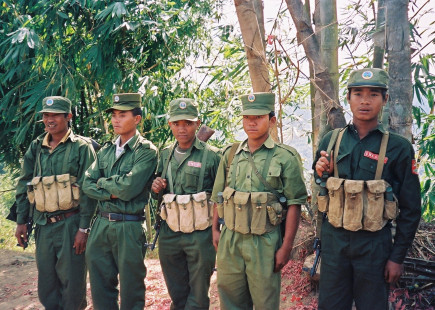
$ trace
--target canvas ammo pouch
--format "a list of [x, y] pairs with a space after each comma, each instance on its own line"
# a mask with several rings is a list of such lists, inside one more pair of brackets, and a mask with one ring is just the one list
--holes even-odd
[[184, 233], [190, 233], [196, 230], [204, 230], [211, 226], [212, 222], [212, 209], [213, 203], [209, 200], [210, 194], [204, 191], [199, 193], [183, 195], [169, 194], [165, 194], [163, 197], [163, 201], [161, 207], [161, 218], [166, 221], [171, 230], [176, 232], [180, 231]]
[[[328, 178], [326, 184], [329, 194], [329, 201], [325, 207], [321, 207], [328, 211], [328, 219], [331, 225], [337, 228], [344, 227], [346, 230], [353, 231], [363, 230], [375, 232], [383, 228], [388, 220], [392, 220], [396, 218], [398, 214], [398, 207], [397, 200], [392, 191], [391, 187], [386, 181], [381, 178], [388, 139], [389, 135], [387, 131], [382, 138], [375, 178], [374, 180], [351, 180], [338, 178], [337, 162], [334, 162], [334, 177]], [[340, 134], [335, 149], [335, 154], [338, 154], [339, 143], [341, 139]], [[390, 191], [390, 197], [386, 197], [386, 192], [388, 188]]]
[[281, 223], [284, 215], [283, 209], [281, 205], [274, 194], [269, 192], [244, 192], [236, 191], [232, 188], [226, 187], [223, 193], [223, 203], [218, 208], [219, 217], [224, 218], [226, 227], [231, 230], [244, 234], [249, 233], [259, 235], [272, 231]]

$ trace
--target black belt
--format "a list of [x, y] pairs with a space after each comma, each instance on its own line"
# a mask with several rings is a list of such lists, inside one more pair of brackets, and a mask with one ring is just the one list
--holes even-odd
[[75, 210], [68, 212], [52, 216], [48, 217], [47, 219], [47, 223], [52, 224], [50, 223], [55, 223], [63, 220], [69, 217], [78, 213], [79, 213], [79, 209], [75, 209]]
[[110, 220], [108, 221], [144, 221], [145, 219], [145, 217], [141, 215], [124, 214], [116, 213], [103, 212], [99, 212], [100, 216], [106, 218]]

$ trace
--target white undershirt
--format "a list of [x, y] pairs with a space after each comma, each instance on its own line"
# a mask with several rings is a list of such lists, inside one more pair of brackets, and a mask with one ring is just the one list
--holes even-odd
[[119, 135], [115, 142], [116, 147], [116, 151], [115, 154], [117, 159], [122, 153], [123, 153], [125, 145], [129, 143], [129, 142], [134, 136], [129, 139], [128, 141], [123, 144], [123, 146], [120, 146], [120, 137]]

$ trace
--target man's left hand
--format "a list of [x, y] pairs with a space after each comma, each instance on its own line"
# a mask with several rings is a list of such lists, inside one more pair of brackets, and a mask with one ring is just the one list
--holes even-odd
[[85, 252], [88, 235], [88, 234], [85, 233], [78, 230], [75, 236], [73, 248], [75, 248], [75, 254], [80, 255], [78, 254], [82, 254]]
[[283, 247], [281, 247], [275, 254], [275, 262], [274, 271], [275, 273], [280, 271], [288, 262], [290, 257], [290, 254], [291, 250], [289, 251]]
[[403, 273], [404, 268], [403, 264], [399, 264], [394, 262], [390, 260], [388, 260], [385, 267], [384, 272], [384, 277], [386, 282], [392, 284], [397, 282], [400, 278]]

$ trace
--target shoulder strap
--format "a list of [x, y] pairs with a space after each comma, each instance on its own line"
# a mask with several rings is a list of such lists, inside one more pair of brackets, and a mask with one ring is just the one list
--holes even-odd
[[329, 154], [331, 151], [336, 141], [340, 131], [343, 128], [337, 128], [335, 129], [334, 129], [330, 140], [326, 151]]
[[[338, 158], [340, 144], [344, 133], [346, 129], [345, 127], [344, 129], [339, 131], [339, 132], [335, 146], [333, 157], [334, 165], [334, 177], [338, 178], [339, 176], [337, 162], [337, 156]], [[328, 147], [329, 149], [329, 146]]]
[[378, 157], [377, 170], [376, 168], [375, 180], [379, 180], [381, 179], [384, 165], [384, 161], [386, 153], [386, 150], [389, 138], [389, 133], [390, 132], [386, 131], [383, 136], [381, 142], [380, 149]]
[[166, 176], [167, 171], [168, 173], [168, 180], [171, 194], [173, 192], [172, 176], [171, 169], [168, 170], [168, 169], [172, 155], [176, 146], [176, 143], [174, 143], [169, 152], [169, 155], [164, 164], [162, 174], [161, 176], [164, 180]]
[[42, 172], [40, 160], [40, 156], [41, 152], [42, 142], [38, 141], [37, 143], [36, 156], [36, 165], [35, 163], [34, 168], [33, 177], [34, 177], [38, 175], [38, 173], [41, 174]]
[[235, 142], [237, 143], [233, 143], [233, 145], [231, 147], [228, 159], [227, 166], [228, 171], [227, 169], [226, 181], [225, 182], [227, 187], [228, 185], [228, 176], [231, 165], [235, 155], [235, 153], [240, 144], [239, 142]]
[[62, 169], [62, 173], [64, 174], [68, 173], [69, 168], [68, 170], [69, 164], [68, 166], [69, 158], [69, 157], [71, 150], [73, 142], [71, 141], [66, 141], [67, 145], [64, 157]]
[[198, 194], [202, 190], [204, 178], [206, 167], [207, 162], [207, 158], [209, 151], [205, 145], [203, 155], [201, 161], [201, 169], [199, 177], [199, 181], [198, 183], [197, 190]]

